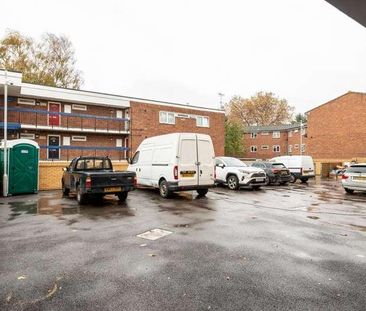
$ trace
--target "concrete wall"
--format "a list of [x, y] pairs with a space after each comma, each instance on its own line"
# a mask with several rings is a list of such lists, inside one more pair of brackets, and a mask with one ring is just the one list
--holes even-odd
[[[61, 189], [61, 180], [63, 172], [63, 168], [69, 165], [69, 162], [63, 161], [51, 162], [41, 161], [39, 168], [39, 191], [46, 190], [54, 190]], [[126, 170], [128, 165], [126, 161], [116, 162], [113, 161], [113, 166], [114, 170]]]

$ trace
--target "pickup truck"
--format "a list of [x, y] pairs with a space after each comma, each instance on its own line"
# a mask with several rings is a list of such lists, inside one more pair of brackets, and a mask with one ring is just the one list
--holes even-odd
[[129, 191], [135, 190], [136, 180], [136, 175], [134, 172], [124, 171], [113, 171], [112, 161], [107, 157], [77, 157], [72, 160], [69, 166], [63, 169], [64, 172], [61, 180], [62, 186], [62, 191], [64, 196], [68, 196], [70, 192], [76, 193], [76, 197], [79, 204], [85, 204], [89, 197], [100, 198], [107, 194], [113, 194], [117, 195], [120, 201], [126, 201]]

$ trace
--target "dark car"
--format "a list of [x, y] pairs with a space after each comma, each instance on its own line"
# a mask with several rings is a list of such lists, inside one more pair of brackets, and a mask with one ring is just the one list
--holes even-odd
[[89, 197], [100, 198], [107, 194], [113, 194], [117, 195], [120, 201], [126, 201], [128, 194], [128, 192], [135, 189], [136, 179], [136, 175], [134, 172], [124, 171], [114, 172], [111, 160], [107, 157], [79, 157], [72, 160], [69, 166], [65, 168], [62, 178], [62, 191], [65, 196], [69, 194], [69, 192], [75, 192], [79, 204], [84, 204]]
[[266, 173], [266, 184], [286, 184], [291, 181], [291, 174], [290, 172], [283, 163], [270, 162], [262, 161], [255, 161], [257, 162], [253, 162], [251, 166], [259, 168], [262, 168]]

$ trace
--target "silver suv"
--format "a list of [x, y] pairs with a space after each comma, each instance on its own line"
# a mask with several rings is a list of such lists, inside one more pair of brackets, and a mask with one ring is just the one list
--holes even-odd
[[342, 185], [346, 192], [353, 195], [354, 191], [366, 191], [366, 163], [362, 163], [358, 164], [354, 164], [349, 167], [349, 169], [348, 167], [342, 176]]

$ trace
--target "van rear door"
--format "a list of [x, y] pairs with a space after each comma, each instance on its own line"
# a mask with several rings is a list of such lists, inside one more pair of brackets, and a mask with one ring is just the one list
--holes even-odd
[[197, 151], [198, 157], [198, 168], [199, 172], [198, 183], [200, 185], [213, 185], [214, 181], [214, 153], [212, 141], [207, 137], [198, 135], [197, 139], [198, 153]]
[[180, 140], [179, 151], [178, 172], [179, 186], [193, 186], [198, 185], [197, 148], [197, 139], [196, 135], [192, 134], [182, 134]]

